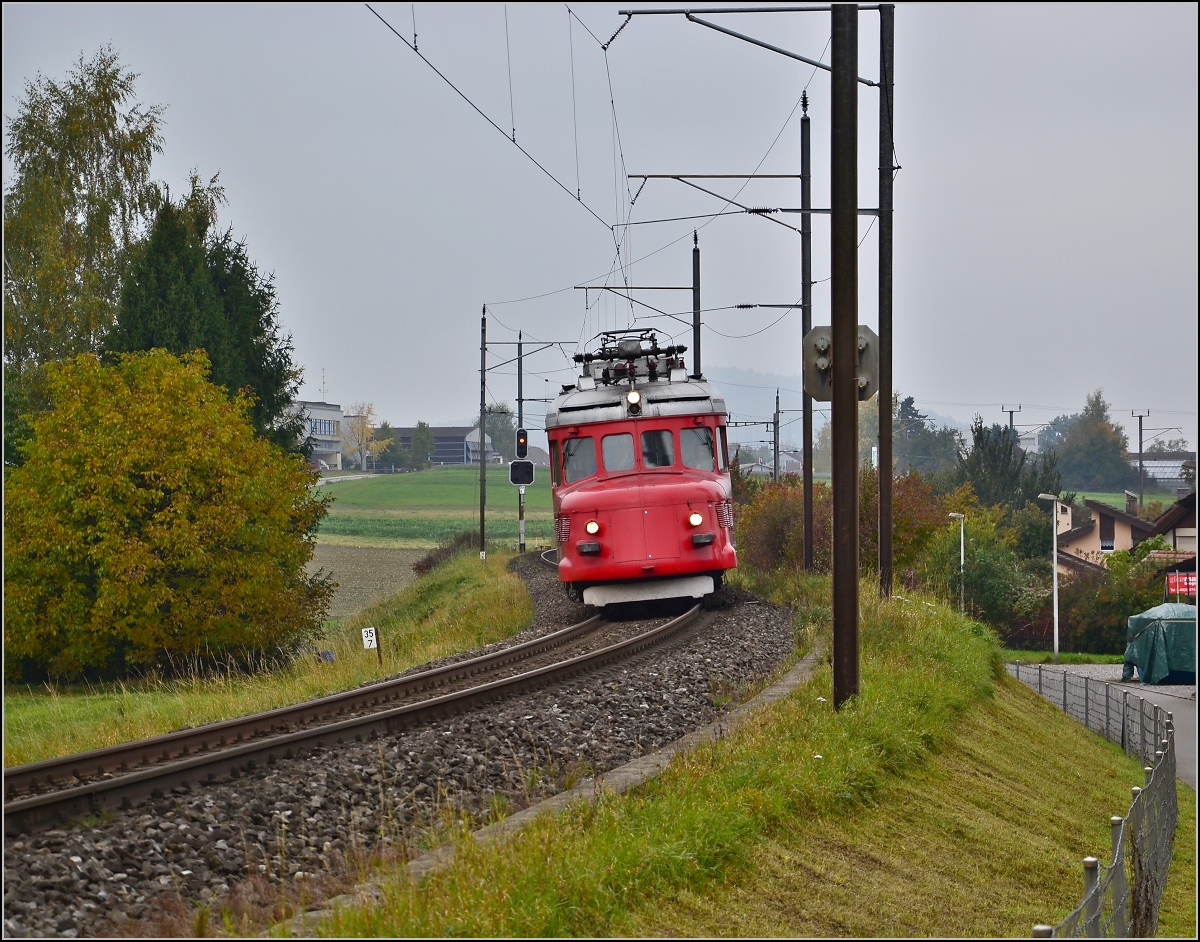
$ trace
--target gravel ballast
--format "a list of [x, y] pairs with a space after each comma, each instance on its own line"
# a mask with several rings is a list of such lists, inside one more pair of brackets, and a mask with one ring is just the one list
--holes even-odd
[[[287, 915], [287, 905], [316, 905], [365, 877], [372, 861], [399, 862], [436, 843], [438, 830], [465, 813], [479, 825], [560, 792], [590, 774], [607, 771], [713, 721], [730, 699], [784, 667], [795, 644], [790, 613], [738, 590], [726, 589], [711, 603], [699, 623], [668, 642], [612, 667], [398, 735], [322, 749], [207, 787], [178, 788], [106, 819], [5, 839], [5, 935], [56, 936], [193, 934], [224, 909], [258, 927]], [[536, 616], [532, 626], [503, 644], [519, 643], [583, 620], [593, 610], [570, 603], [553, 573], [530, 553], [514, 564], [533, 596]], [[632, 620], [664, 621], [687, 606], [628, 612]], [[492, 645], [436, 663], [462, 659], [503, 645]]]

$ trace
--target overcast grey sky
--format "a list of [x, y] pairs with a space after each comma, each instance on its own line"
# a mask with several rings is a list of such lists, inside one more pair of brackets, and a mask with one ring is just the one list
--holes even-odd
[[[828, 73], [673, 17], [636, 16], [604, 53], [625, 4], [553, 5], [510, 4], [504, 5], [415, 4], [419, 51], [505, 132], [501, 134], [362, 5], [4, 5], [4, 114], [12, 117], [26, 78], [63, 76], [74, 62], [110, 42], [136, 73], [140, 101], [166, 105], [165, 148], [153, 172], [179, 193], [190, 169], [220, 174], [230, 202], [222, 215], [276, 280], [284, 322], [305, 372], [304, 396], [348, 404], [367, 400], [392, 424], [462, 421], [478, 410], [479, 310], [490, 305], [489, 339], [561, 341], [567, 354], [599, 330], [630, 324], [630, 304], [575, 285], [689, 285], [692, 228], [701, 227], [703, 307], [794, 302], [800, 297], [799, 235], [760, 217], [744, 215], [612, 229], [611, 224], [718, 212], [725, 203], [674, 181], [650, 181], [631, 208], [625, 173], [751, 173], [799, 172], [798, 98], [806, 85], [811, 101], [815, 206], [828, 205]], [[895, 382], [925, 409], [960, 419], [1006, 420], [1001, 404], [1021, 404], [1020, 425], [1079, 410], [1098, 386], [1137, 440], [1130, 410], [1152, 410], [1147, 427], [1179, 426], [1195, 447], [1197, 393], [1197, 5], [999, 5], [899, 4], [896, 30]], [[705, 315], [704, 364], [787, 376], [799, 373], [800, 316], [762, 310], [712, 310]], [[720, 16], [722, 24], [827, 62], [828, 13]], [[860, 87], [860, 205], [877, 205], [876, 90]], [[557, 348], [529, 360], [525, 394], [536, 398], [574, 374]], [[876, 239], [862, 219], [860, 321], [875, 325]], [[748, 184], [738, 200], [753, 206], [799, 206], [798, 180], [763, 180]], [[860, 75], [878, 75], [877, 14], [860, 15]], [[411, 42], [414, 6], [381, 2], [374, 8]], [[816, 217], [813, 278], [828, 277], [827, 221]], [[655, 292], [637, 296], [666, 313], [690, 311], [690, 295]], [[512, 366], [489, 374], [490, 399], [515, 400]], [[725, 390], [735, 412], [761, 412], [762, 397], [741, 386]], [[691, 337], [686, 326], [639, 306], [638, 323]], [[828, 323], [828, 283], [814, 289], [816, 323]], [[570, 194], [505, 139], [515, 125], [516, 139]], [[709, 188], [732, 197], [740, 184], [722, 179]], [[497, 346], [491, 362], [507, 359], [514, 348]]]

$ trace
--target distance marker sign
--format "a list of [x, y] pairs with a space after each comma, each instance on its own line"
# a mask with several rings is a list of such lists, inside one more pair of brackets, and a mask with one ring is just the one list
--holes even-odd
[[378, 639], [375, 627], [362, 628], [362, 633], [364, 649], [373, 649], [378, 647]]

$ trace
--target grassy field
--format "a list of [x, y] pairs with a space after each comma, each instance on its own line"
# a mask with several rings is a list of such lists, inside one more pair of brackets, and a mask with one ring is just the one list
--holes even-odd
[[[1126, 503], [1126, 498], [1124, 492], [1078, 492], [1079, 500], [1088, 499], [1095, 500], [1120, 510], [1124, 510]], [[1174, 491], [1145, 490], [1144, 498], [1147, 505], [1154, 501], [1162, 502], [1165, 509], [1171, 506], [1176, 500], [1176, 495]], [[1136, 488], [1130, 489], [1136, 493]]]
[[[509, 637], [532, 622], [532, 605], [520, 579], [505, 569], [510, 553], [490, 553], [486, 565], [471, 555], [456, 558], [390, 598], [343, 620], [332, 620], [319, 648], [335, 651], [335, 663], [324, 663], [310, 655], [253, 676], [238, 672], [217, 676], [195, 676], [169, 681], [158, 679], [93, 688], [22, 690], [6, 686], [4, 700], [4, 767], [83, 751], [285, 705], [351, 688], [361, 683], [426, 661]], [[383, 664], [380, 668], [375, 652], [362, 649], [361, 627], [376, 625], [382, 640]]]
[[[1108, 855], [1108, 816], [1127, 807], [1130, 786], [1142, 780], [1139, 765], [1001, 673], [1001, 650], [990, 632], [942, 607], [907, 606], [863, 592], [861, 700], [836, 713], [830, 708], [831, 670], [825, 663], [798, 693], [765, 709], [735, 733], [676, 758], [664, 774], [624, 796], [605, 795], [555, 816], [546, 815], [508, 841], [484, 847], [461, 837], [453, 864], [414, 885], [403, 875], [385, 881], [383, 903], [340, 910], [319, 931], [330, 936], [565, 936], [912, 935], [937, 937], [1027, 935], [1035, 922], [1056, 922], [1071, 910], [1082, 894], [1081, 857]], [[1186, 794], [1163, 929], [1182, 936], [1195, 935], [1194, 795]], [[828, 581], [799, 578], [759, 588], [794, 606], [803, 632], [829, 646]]]
[[[322, 488], [335, 499], [317, 537], [322, 543], [409, 548], [432, 548], [464, 530], [478, 532], [479, 481], [477, 468], [449, 467], [405, 474], [385, 475], [350, 481], [332, 480]], [[486, 527], [488, 539], [515, 544], [518, 536], [518, 490], [508, 483], [507, 467], [488, 468]], [[550, 546], [553, 541], [552, 505], [548, 474], [540, 468], [536, 483], [526, 489], [526, 535], [528, 544]]]

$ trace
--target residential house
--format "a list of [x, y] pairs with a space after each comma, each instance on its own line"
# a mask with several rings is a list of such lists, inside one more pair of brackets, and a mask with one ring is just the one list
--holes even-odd
[[1175, 552], [1190, 552], [1194, 555], [1196, 551], [1196, 495], [1194, 491], [1179, 500], [1153, 522], [1153, 526], [1146, 537], [1163, 536]]
[[1092, 522], [1079, 527], [1070, 527], [1070, 514], [1065, 515], [1068, 529], [1064, 530], [1062, 509], [1069, 511], [1069, 507], [1060, 506], [1058, 546], [1059, 572], [1080, 571], [1080, 562], [1098, 566], [1106, 554], [1120, 550], [1130, 550], [1149, 536], [1155, 525], [1136, 516], [1136, 495], [1127, 494], [1127, 506], [1125, 512], [1095, 500], [1085, 500], [1084, 504], [1092, 513]]

